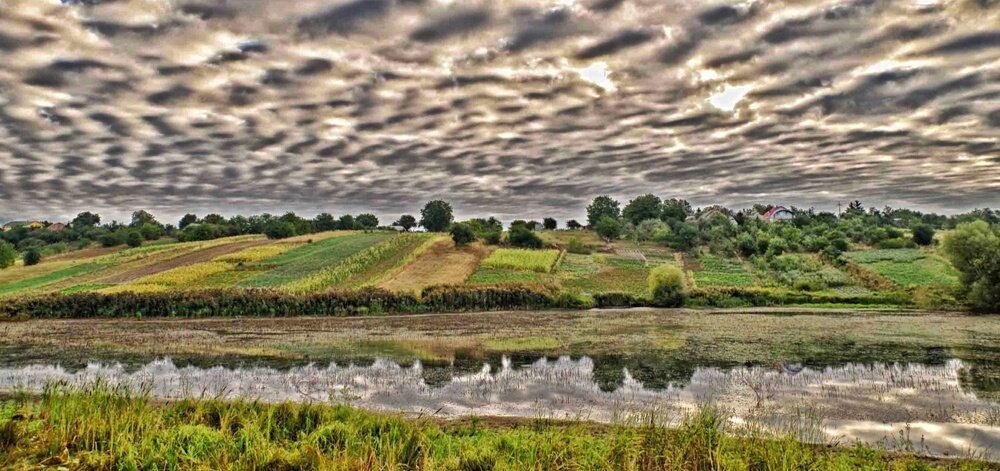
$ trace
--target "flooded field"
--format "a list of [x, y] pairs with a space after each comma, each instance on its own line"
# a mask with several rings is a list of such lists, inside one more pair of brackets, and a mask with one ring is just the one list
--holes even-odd
[[344, 403], [370, 409], [444, 418], [483, 416], [584, 420], [616, 424], [651, 417], [663, 422], [677, 422], [697, 408], [712, 405], [725, 410], [731, 425], [794, 434], [807, 442], [851, 444], [854, 440], [940, 456], [981, 456], [1000, 461], [1000, 405], [997, 401], [997, 366], [1000, 362], [1000, 319], [942, 314], [841, 313], [689, 313], [674, 311], [607, 311], [603, 312], [503, 313], [351, 319], [134, 320], [36, 321], [0, 324], [0, 390], [37, 392], [52, 382], [83, 386], [99, 381], [131, 387], [164, 399], [189, 397]]

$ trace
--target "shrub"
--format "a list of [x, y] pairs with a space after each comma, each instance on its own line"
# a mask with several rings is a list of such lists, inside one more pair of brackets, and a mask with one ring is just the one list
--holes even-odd
[[651, 301], [653, 305], [664, 307], [677, 307], [683, 305], [684, 297], [684, 286], [683, 273], [678, 267], [671, 265], [661, 265], [651, 270], [648, 279], [649, 289]]
[[456, 246], [462, 246], [475, 241], [476, 237], [474, 231], [469, 225], [462, 223], [457, 223], [452, 225], [450, 232], [452, 238]]
[[637, 307], [644, 306], [646, 303], [642, 300], [636, 297], [626, 293], [616, 292], [607, 292], [605, 293], [598, 293], [593, 296], [596, 307], [603, 308], [630, 307]]
[[273, 221], [266, 226], [264, 232], [269, 239], [283, 239], [295, 236], [296, 234], [295, 226], [291, 222]]
[[540, 249], [543, 245], [543, 241], [534, 233], [525, 227], [521, 226], [517, 226], [512, 228], [508, 238], [509, 241], [512, 246], [517, 247], [536, 249]]
[[128, 232], [126, 236], [126, 242], [128, 246], [133, 248], [140, 247], [144, 240], [142, 235], [138, 230], [134, 230]]
[[968, 300], [975, 309], [992, 312], [1000, 312], [1000, 229], [991, 226], [983, 220], [960, 225], [955, 230], [946, 234], [942, 242], [943, 251], [961, 275], [961, 280]]
[[923, 246], [928, 246], [932, 244], [934, 239], [935, 233], [934, 229], [930, 225], [924, 224], [920, 224], [912, 227], [912, 239], [915, 244]]
[[486, 244], [491, 245], [499, 245], [502, 239], [502, 230], [493, 230], [483, 234], [483, 239]]
[[103, 247], [113, 247], [124, 243], [123, 237], [121, 232], [107, 232], [100, 236], [100, 242]]
[[446, 286], [430, 287], [424, 290], [421, 295], [421, 302], [424, 306], [436, 311], [498, 310], [531, 309], [543, 308], [552, 305], [553, 301], [550, 295], [527, 286], [521, 285], [501, 285], [497, 286], [468, 287], [460, 286]]
[[0, 269], [4, 269], [14, 265], [17, 257], [17, 253], [14, 246], [0, 239]]
[[591, 250], [576, 237], [573, 237], [568, 240], [567, 251], [570, 253], [587, 255], [591, 253]]
[[42, 257], [40, 250], [37, 248], [29, 248], [24, 254], [24, 265], [29, 266], [37, 265], [41, 261]]

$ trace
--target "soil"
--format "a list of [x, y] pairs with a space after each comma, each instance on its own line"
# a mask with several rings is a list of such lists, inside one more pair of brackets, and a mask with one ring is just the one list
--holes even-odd
[[127, 272], [96, 280], [95, 282], [111, 284], [127, 283], [140, 278], [183, 266], [210, 261], [214, 258], [243, 250], [248, 248], [270, 244], [269, 240], [252, 240], [250, 241], [221, 245], [189, 253], [158, 263]]

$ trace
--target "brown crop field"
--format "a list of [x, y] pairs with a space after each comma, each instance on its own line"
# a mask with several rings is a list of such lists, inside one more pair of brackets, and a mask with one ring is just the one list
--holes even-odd
[[427, 287], [438, 285], [455, 285], [464, 283], [466, 279], [474, 273], [483, 259], [490, 253], [491, 248], [478, 243], [468, 245], [464, 247], [455, 247], [454, 242], [449, 239], [443, 239], [431, 247], [413, 261], [400, 270], [381, 281], [375, 286], [397, 292], [418, 292]]

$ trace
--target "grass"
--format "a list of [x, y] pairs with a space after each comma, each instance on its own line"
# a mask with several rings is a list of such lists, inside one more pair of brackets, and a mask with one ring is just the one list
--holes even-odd
[[701, 269], [694, 272], [694, 279], [697, 286], [704, 287], [718, 286], [723, 287], [751, 287], [756, 285], [755, 280], [740, 260], [725, 259], [709, 255], [703, 255], [700, 259]]
[[482, 266], [489, 268], [502, 269], [509, 269], [542, 273], [548, 273], [552, 271], [561, 254], [560, 250], [538, 250], [516, 249], [498, 249], [483, 261]]
[[0, 406], [0, 467], [19, 469], [41, 465], [74, 469], [204, 469], [227, 470], [258, 469], [405, 470], [573, 469], [581, 470], [814, 469], [818, 470], [989, 469], [985, 464], [968, 461], [936, 461], [889, 453], [859, 445], [849, 448], [807, 446], [789, 437], [771, 437], [752, 430], [739, 436], [725, 433], [725, 412], [709, 407], [690, 414], [675, 429], [658, 425], [657, 416], [639, 417], [611, 426], [549, 421], [499, 422], [508, 426], [491, 426], [476, 418], [451, 424], [424, 419], [408, 420], [400, 416], [367, 412], [346, 406], [184, 400], [166, 403], [154, 402], [147, 396], [99, 385], [86, 391], [49, 387], [38, 400], [16, 399]]
[[567, 254], [560, 267], [559, 274], [560, 282], [564, 289], [581, 294], [590, 294], [618, 292], [639, 296], [646, 294], [649, 269], [642, 260], [627, 258], [621, 258], [612, 255], [598, 254], [589, 255]]
[[357, 253], [391, 237], [389, 233], [348, 233], [300, 246], [277, 256], [257, 262], [258, 267], [263, 272], [239, 283], [240, 287], [276, 287], [288, 284], [300, 279], [309, 277], [339, 264]]
[[884, 249], [867, 251], [848, 252], [846, 256], [873, 271], [882, 275], [903, 287], [928, 286], [957, 287], [959, 283], [956, 271], [945, 261], [938, 256], [918, 249]]
[[0, 296], [18, 293], [42, 287], [63, 280], [94, 272], [103, 269], [106, 265], [94, 263], [90, 263], [72, 266], [40, 276], [2, 285], [0, 285]]
[[546, 274], [533, 271], [525, 271], [499, 268], [481, 267], [466, 281], [470, 284], [487, 285], [511, 283], [542, 283], [550, 279]]

